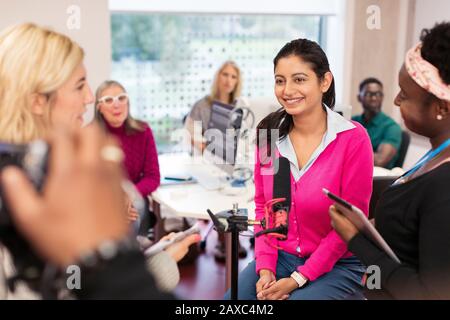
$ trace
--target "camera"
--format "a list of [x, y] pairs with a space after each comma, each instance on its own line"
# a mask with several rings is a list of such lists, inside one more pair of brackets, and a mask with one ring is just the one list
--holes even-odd
[[[2, 188], [0, 185], [0, 241], [11, 253], [17, 273], [15, 277], [11, 279], [9, 285], [13, 290], [15, 280], [23, 280], [33, 289], [38, 291], [45, 264], [35, 253], [28, 241], [24, 238], [16, 228], [12, 219], [8, 208], [8, 204], [4, 197]], [[28, 144], [16, 144], [0, 143], [0, 170], [7, 166], [15, 166], [21, 168], [25, 173], [37, 190], [40, 191], [45, 181], [49, 151], [49, 147], [47, 143], [41, 140], [37, 140]]]
[[[57, 279], [60, 275], [56, 267], [47, 263], [37, 255], [28, 240], [25, 239], [15, 225], [10, 212], [0, 184], [0, 243], [4, 245], [11, 253], [17, 274], [12, 278], [8, 280], [8, 285], [12, 291], [17, 280], [25, 281], [28, 286], [32, 289], [43, 294], [43, 296], [54, 298], [55, 294], [55, 284]], [[45, 182], [48, 170], [48, 161], [50, 153], [50, 147], [44, 140], [37, 140], [30, 143], [20, 145], [16, 144], [0, 143], [0, 171], [7, 166], [15, 166], [23, 170], [38, 192], [41, 192]], [[146, 207], [144, 200], [131, 181], [125, 179], [121, 181], [121, 186], [124, 192], [131, 201], [133, 206], [138, 212], [140, 217], [143, 217]]]

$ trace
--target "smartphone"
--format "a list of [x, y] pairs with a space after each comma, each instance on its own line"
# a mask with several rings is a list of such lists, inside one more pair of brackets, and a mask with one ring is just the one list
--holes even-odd
[[323, 188], [323, 192], [332, 200], [340, 204], [346, 208], [350, 210], [353, 210], [354, 208], [358, 209], [349, 203], [343, 199], [334, 194], [327, 190], [328, 189]]
[[351, 221], [356, 228], [365, 235], [369, 238], [381, 249], [390, 257], [395, 261], [400, 264], [401, 263], [399, 259], [384, 239], [370, 222], [362, 210], [346, 201], [338, 196], [323, 188], [322, 190], [328, 198], [332, 200], [336, 203], [337, 207], [344, 216]]

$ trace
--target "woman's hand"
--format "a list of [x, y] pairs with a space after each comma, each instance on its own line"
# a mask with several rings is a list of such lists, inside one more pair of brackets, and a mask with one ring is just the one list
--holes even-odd
[[266, 269], [262, 269], [259, 273], [260, 277], [257, 283], [256, 284], [256, 288], [257, 298], [261, 291], [268, 288], [276, 282], [276, 280], [275, 276], [272, 271]]
[[258, 300], [284, 300], [288, 298], [290, 293], [294, 290], [298, 288], [298, 284], [293, 278], [289, 277], [290, 278], [283, 278], [277, 281], [271, 285], [267, 288], [258, 293], [257, 296]]
[[105, 159], [100, 152], [106, 148], [121, 150], [101, 132], [97, 125], [91, 125], [78, 132], [57, 131], [51, 137], [51, 149], [48, 175], [41, 194], [36, 190], [22, 171], [16, 168], [5, 168], [2, 173], [2, 181], [6, 199], [16, 226], [42, 256], [54, 263], [63, 266], [73, 263], [83, 254], [96, 248], [106, 240], [119, 240], [127, 236], [127, 228], [124, 215], [126, 209], [121, 184], [123, 176], [120, 159]]
[[355, 236], [359, 233], [359, 232], [352, 222], [345, 217], [341, 212], [349, 209], [342, 206], [336, 204], [329, 207], [329, 212], [331, 219], [331, 225], [343, 240], [347, 243]]
[[[188, 236], [182, 240], [174, 243], [169, 246], [164, 250], [177, 262], [179, 262], [188, 252], [189, 248], [192, 244], [197, 243], [199, 242], [201, 238], [199, 234], [194, 234]], [[170, 240], [177, 233], [170, 233], [170, 234], [163, 237], [160, 241], [163, 240]]]
[[139, 216], [139, 215], [138, 211], [134, 208], [133, 203], [133, 201], [127, 193], [124, 193], [124, 196], [127, 209], [126, 210], [126, 220], [128, 224], [131, 224], [138, 220]]
[[127, 220], [129, 224], [133, 223], [138, 220], [139, 216], [139, 214], [137, 210], [131, 205], [131, 202], [128, 208], [127, 215]]

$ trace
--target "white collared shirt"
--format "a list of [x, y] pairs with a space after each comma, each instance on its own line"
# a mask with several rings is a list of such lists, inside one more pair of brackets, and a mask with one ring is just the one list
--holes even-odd
[[301, 178], [314, 163], [315, 161], [326, 148], [331, 143], [336, 139], [338, 133], [352, 129], [356, 127], [354, 124], [336, 112], [325, 106], [327, 114], [327, 131], [325, 132], [321, 142], [308, 161], [303, 168], [299, 168], [295, 150], [288, 135], [284, 138], [276, 142], [276, 145], [281, 156], [287, 158], [290, 162], [290, 166], [291, 172], [296, 182]]

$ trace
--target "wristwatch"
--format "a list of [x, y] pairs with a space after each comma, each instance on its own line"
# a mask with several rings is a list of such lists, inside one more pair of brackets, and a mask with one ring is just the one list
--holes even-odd
[[308, 283], [308, 279], [298, 272], [296, 271], [295, 271], [289, 276], [292, 278], [297, 282], [299, 288], [301, 288], [307, 284]]

